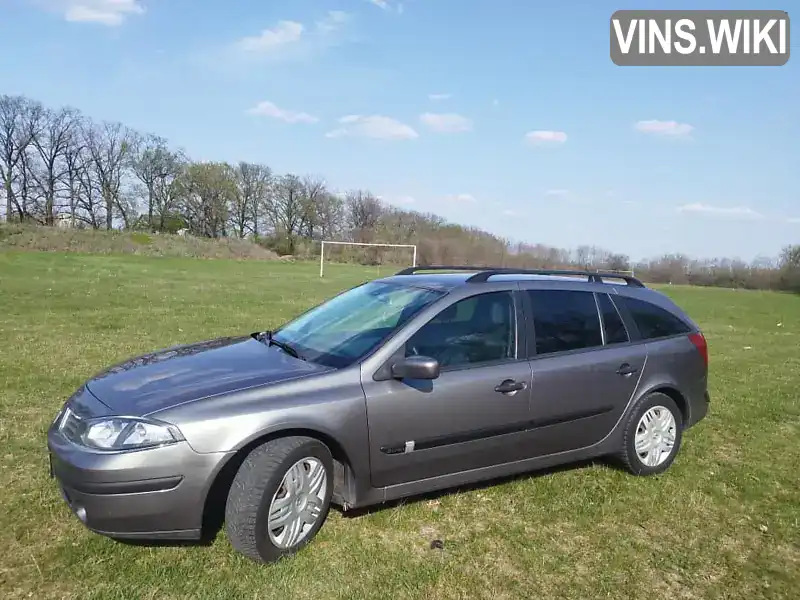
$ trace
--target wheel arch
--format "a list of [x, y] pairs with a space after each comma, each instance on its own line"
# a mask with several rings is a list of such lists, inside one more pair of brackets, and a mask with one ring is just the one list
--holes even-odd
[[675, 403], [680, 411], [683, 424], [688, 423], [690, 416], [690, 409], [688, 401], [675, 385], [668, 383], [660, 383], [650, 387], [640, 395], [640, 400], [645, 398], [655, 393], [661, 393], [672, 399]]
[[208, 489], [203, 503], [202, 526], [203, 537], [216, 534], [222, 526], [227, 498], [233, 480], [241, 465], [253, 449], [274, 439], [297, 436], [313, 438], [324, 444], [330, 451], [334, 461], [334, 479], [333, 502], [345, 507], [355, 504], [355, 483], [356, 475], [349, 457], [344, 447], [334, 436], [317, 428], [309, 427], [282, 427], [258, 434], [243, 442], [217, 471]]

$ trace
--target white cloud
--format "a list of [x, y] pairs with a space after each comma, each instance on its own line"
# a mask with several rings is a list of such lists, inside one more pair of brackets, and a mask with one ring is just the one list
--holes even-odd
[[460, 193], [447, 196], [443, 199], [447, 202], [456, 203], [476, 203], [476, 199], [473, 195], [465, 193]]
[[688, 137], [695, 128], [691, 125], [674, 121], [646, 120], [642, 120], [635, 123], [635, 129], [640, 132], [654, 135], [672, 137]]
[[49, 8], [62, 14], [66, 21], [73, 22], [94, 23], [109, 26], [119, 26], [130, 16], [142, 16], [145, 12], [145, 8], [140, 0], [49, 0], [46, 4]]
[[684, 204], [677, 209], [679, 213], [699, 214], [727, 218], [761, 219], [765, 216], [749, 207], [722, 207], [707, 205], [699, 203]]
[[273, 103], [268, 101], [262, 101], [247, 111], [247, 114], [258, 116], [263, 116], [281, 120], [289, 124], [300, 123], [315, 123], [320, 120], [316, 117], [307, 113], [280, 108]]
[[318, 34], [328, 34], [336, 32], [345, 26], [349, 22], [351, 18], [349, 14], [343, 11], [336, 10], [332, 10], [328, 12], [326, 17], [315, 22], [315, 32]]
[[796, 218], [788, 218], [787, 221], [789, 223], [796, 224], [800, 224], [800, 217]]
[[270, 29], [264, 29], [259, 35], [245, 37], [239, 40], [235, 45], [244, 52], [255, 54], [269, 54], [279, 50], [289, 45], [298, 43], [301, 39], [305, 30], [305, 26], [301, 23], [293, 21], [280, 21], [276, 26]]
[[438, 101], [450, 99], [452, 95], [448, 93], [433, 93], [428, 96], [430, 100], [434, 101]]
[[337, 35], [346, 25], [351, 18], [347, 13], [340, 11], [329, 11], [325, 18], [317, 21], [311, 26], [295, 21], [287, 20], [279, 21], [275, 26], [263, 30], [257, 35], [244, 37], [236, 41], [233, 45], [234, 50], [245, 56], [274, 59], [287, 57], [292, 51], [296, 52], [303, 49], [329, 45], [335, 42]]
[[564, 144], [567, 140], [567, 134], [561, 131], [543, 130], [536, 130], [527, 133], [525, 137], [528, 142], [532, 144], [552, 143], [553, 144]]
[[379, 115], [366, 116], [358, 115], [348, 115], [339, 119], [340, 127], [327, 133], [325, 137], [334, 138], [350, 136], [389, 140], [405, 140], [418, 138], [418, 134], [413, 128], [393, 118]]
[[389, 0], [367, 0], [372, 4], [388, 12], [395, 12], [398, 14], [403, 14], [404, 10], [403, 4], [399, 2], [393, 5]]
[[419, 118], [422, 123], [432, 130], [441, 133], [453, 133], [470, 131], [473, 126], [472, 121], [464, 116], [453, 113], [436, 114], [432, 113], [423, 113]]

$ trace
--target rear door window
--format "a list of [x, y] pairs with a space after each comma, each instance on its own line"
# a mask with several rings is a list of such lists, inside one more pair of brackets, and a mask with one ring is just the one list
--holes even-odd
[[526, 290], [532, 305], [534, 327], [536, 354], [540, 355], [603, 346], [599, 315], [593, 292], [558, 290]]

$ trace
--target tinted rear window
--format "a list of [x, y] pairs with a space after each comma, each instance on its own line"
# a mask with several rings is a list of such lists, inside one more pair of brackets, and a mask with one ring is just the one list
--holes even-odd
[[625, 343], [629, 341], [629, 336], [622, 320], [616, 308], [607, 294], [603, 293], [597, 294], [598, 302], [602, 316], [606, 339], [607, 344]]
[[602, 346], [601, 326], [593, 292], [554, 290], [527, 290], [532, 304], [537, 355]]
[[680, 319], [672, 313], [649, 302], [633, 298], [620, 296], [619, 299], [623, 301], [644, 339], [652, 339], [673, 336], [690, 332], [690, 327]]

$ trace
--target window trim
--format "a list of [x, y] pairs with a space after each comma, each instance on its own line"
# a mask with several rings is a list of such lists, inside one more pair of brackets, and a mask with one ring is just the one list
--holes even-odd
[[467, 370], [514, 364], [527, 360], [526, 355], [528, 333], [523, 325], [527, 323], [524, 312], [523, 302], [524, 297], [518, 289], [511, 288], [487, 290], [459, 298], [443, 306], [432, 316], [414, 331], [400, 346], [386, 364], [405, 357], [406, 346], [412, 338], [446, 310], [458, 303], [490, 294], [504, 293], [510, 295], [514, 312], [514, 335], [515, 357], [476, 363], [469, 363], [461, 365], [440, 366], [440, 374]]
[[[629, 326], [624, 317], [621, 313], [618, 306], [613, 300], [611, 294], [606, 292], [595, 292], [595, 298], [601, 322], [601, 329], [603, 337], [603, 347], [622, 347], [630, 344], [635, 341]], [[620, 319], [625, 329], [628, 340], [625, 342], [621, 342], [609, 343], [606, 338], [606, 330], [603, 312], [600, 306], [600, 296], [601, 294], [606, 296]], [[637, 337], [639, 333], [637, 329]]]
[[593, 298], [595, 302], [595, 306], [598, 316], [600, 326], [601, 338], [601, 346], [604, 347], [608, 345], [606, 337], [605, 322], [603, 317], [603, 313], [600, 306], [599, 295], [597, 292], [593, 292]]

